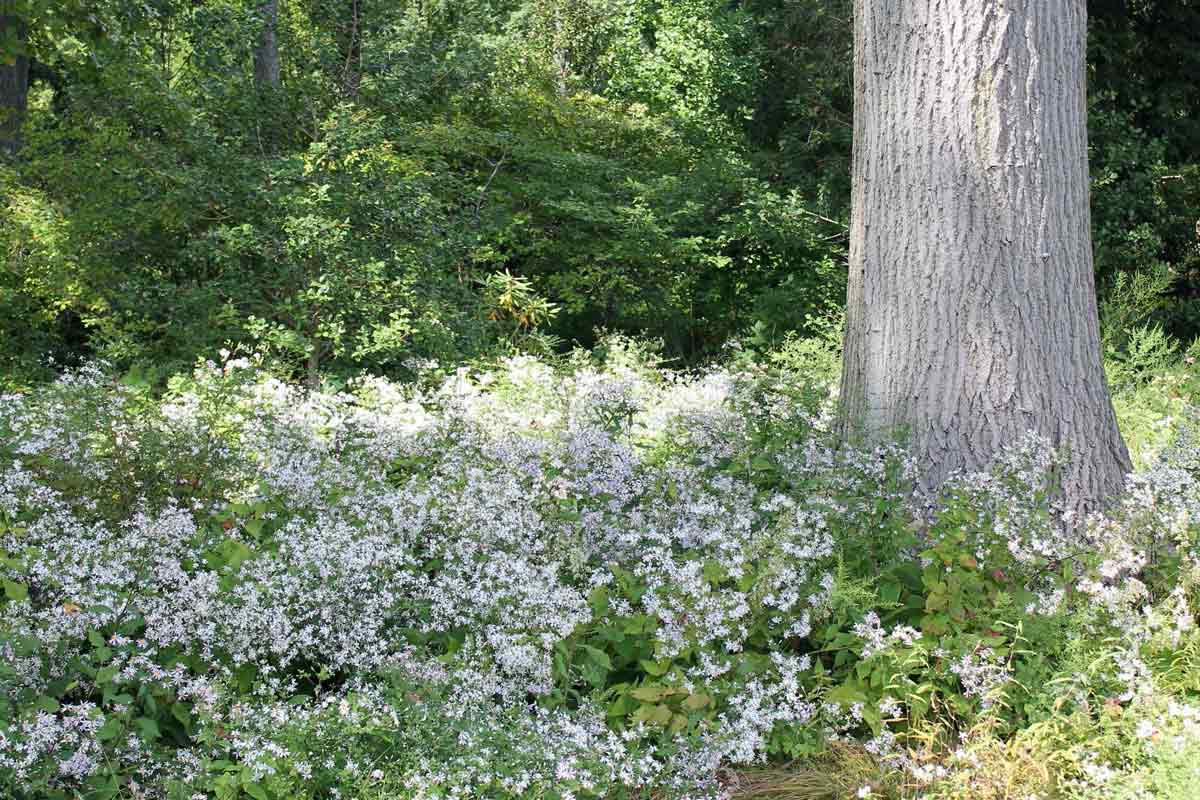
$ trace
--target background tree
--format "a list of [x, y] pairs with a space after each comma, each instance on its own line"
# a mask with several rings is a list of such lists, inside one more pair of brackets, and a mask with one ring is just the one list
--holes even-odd
[[[729, 338], [763, 351], [811, 328], [808, 319], [836, 314], [845, 294], [853, 94], [851, 0], [289, 0], [3, 1], [27, 22], [27, 42], [0, 36], [0, 69], [26, 54], [29, 74], [22, 157], [0, 165], [0, 319], [0, 358], [9, 374], [40, 374], [45, 353], [67, 360], [95, 356], [170, 372], [234, 339], [274, 353], [303, 372], [315, 328], [302, 311], [356, 293], [371, 299], [355, 313], [322, 325], [321, 373], [395, 372], [414, 356], [462, 359], [508, 350], [513, 338], [493, 321], [488, 278], [507, 273], [560, 310], [524, 342], [591, 345], [598, 328], [646, 334], [685, 364], [719, 355]], [[1196, 82], [1178, 79], [1200, 69], [1194, 4], [1185, 0], [1093, 0], [1091, 126], [1096, 283], [1106, 304], [1110, 347], [1125, 348], [1125, 331], [1150, 319], [1185, 340], [1200, 332], [1195, 224], [1200, 212]], [[1131, 306], [1120, 299], [1136, 274], [1153, 302]], [[274, 82], [268, 35], [273, 29], [280, 81], [267, 103], [256, 89]], [[410, 203], [403, 223], [376, 203]], [[300, 230], [336, 232], [322, 248]]]
[[23, 126], [26, 114], [30, 64], [27, 50], [28, 28], [26, 18], [17, 14], [17, 4], [12, 0], [0, 0], [0, 154], [15, 155], [21, 147]]
[[279, 53], [276, 32], [278, 16], [278, 0], [267, 0], [258, 7], [262, 28], [254, 54], [254, 69], [256, 81], [259, 85], [277, 87], [280, 82], [280, 70]]
[[855, 141], [849, 284], [841, 414], [848, 431], [862, 424], [872, 437], [904, 428], [923, 466], [925, 489], [935, 488], [952, 470], [982, 468], [1005, 445], [1034, 430], [1070, 452], [1070, 466], [1062, 481], [1069, 508], [1089, 508], [1118, 491], [1131, 464], [1118, 430], [1103, 375], [1093, 274], [1088, 189], [1085, 72], [1086, 13], [1082, 3], [1047, 4], [1030, 0], [912, 4], [857, 0], [855, 24]]

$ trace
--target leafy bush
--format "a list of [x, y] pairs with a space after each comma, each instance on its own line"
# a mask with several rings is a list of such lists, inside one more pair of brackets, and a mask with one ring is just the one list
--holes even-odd
[[[520, 355], [487, 369], [421, 370], [422, 381], [406, 385], [365, 377], [340, 392], [305, 390], [272, 377], [252, 359], [230, 357], [172, 381], [163, 397], [92, 366], [0, 403], [0, 604], [0, 786], [17, 797], [326, 797], [718, 797], [729, 791], [728, 767], [857, 751], [872, 759], [870, 792], [953, 791], [1010, 742], [1057, 742], [1047, 779], [1089, 796], [1100, 764], [1131, 787], [1171, 783], [1194, 741], [1188, 696], [1200, 672], [1193, 613], [1200, 568], [1200, 473], [1189, 417], [1171, 423], [1178, 436], [1110, 514], [1063, 525], [1055, 505], [1056, 455], [1036, 436], [1017, 443], [988, 471], [954, 478], [939, 497], [913, 500], [914, 466], [898, 444], [862, 451], [838, 446], [826, 429], [832, 338], [790, 342], [763, 366], [744, 351], [729, 367], [677, 374], [656, 363], [655, 347], [613, 335], [596, 353], [578, 352], [558, 366]], [[1145, 749], [1146, 724], [1179, 742], [1178, 751]], [[1095, 744], [1083, 732], [1101, 724]]]

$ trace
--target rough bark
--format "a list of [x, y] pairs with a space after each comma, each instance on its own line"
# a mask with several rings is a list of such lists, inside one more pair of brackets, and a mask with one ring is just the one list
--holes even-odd
[[[15, 156], [22, 146], [22, 131], [27, 109], [30, 61], [26, 53], [20, 53], [9, 59], [0, 58], [0, 154]], [[0, 2], [0, 40], [6, 40], [15, 29], [17, 42], [23, 46], [27, 39], [27, 27], [25, 21], [12, 14], [6, 13], [8, 4]]]
[[1091, 249], [1085, 94], [1085, 0], [855, 0], [855, 118], [851, 244], [841, 415], [844, 432], [879, 437], [901, 429], [924, 465], [923, 490], [935, 490], [952, 471], [985, 467], [1000, 448], [1032, 430], [1045, 436], [1071, 456], [1063, 487], [1068, 508], [1084, 512], [1120, 490], [1131, 460], [1119, 433], [1103, 373]]
[[259, 40], [254, 52], [254, 73], [256, 83], [261, 86], [279, 87], [280, 83], [280, 64], [276, 30], [278, 15], [278, 0], [267, 0], [259, 5], [259, 12], [263, 25]]

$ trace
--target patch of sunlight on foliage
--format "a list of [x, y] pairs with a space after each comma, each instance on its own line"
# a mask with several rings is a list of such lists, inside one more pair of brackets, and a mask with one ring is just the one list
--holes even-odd
[[1200, 395], [1200, 373], [1195, 364], [1200, 348], [1194, 345], [1182, 354], [1180, 344], [1156, 325], [1144, 325], [1129, 331], [1120, 348], [1109, 346], [1105, 354], [1105, 369], [1118, 422], [1136, 469], [1148, 468], [1176, 435], [1178, 421]]
[[1115, 507], [1072, 528], [1059, 522], [1054, 477], [1067, 456], [1036, 435], [1010, 442], [988, 469], [951, 478], [932, 507], [912, 495], [917, 465], [899, 445], [847, 448], [830, 428], [840, 347], [835, 317], [773, 349], [730, 348], [727, 361], [691, 371], [672, 368], [661, 344], [609, 333], [597, 348], [550, 359], [526, 354], [467, 366], [414, 359], [407, 384], [374, 376], [310, 389], [279, 379], [259, 357], [226, 352], [156, 391], [146, 377], [88, 365], [23, 393], [0, 394], [0, 789], [16, 796], [116, 796], [131, 781], [167, 796], [387, 800], [453, 796], [532, 800], [685, 800], [861, 798], [969, 800], [1090, 800], [1175, 791], [1199, 743], [1200, 441], [1191, 397], [1191, 365], [1152, 328], [1134, 334], [1114, 361], [1115, 391], [1147, 460]]

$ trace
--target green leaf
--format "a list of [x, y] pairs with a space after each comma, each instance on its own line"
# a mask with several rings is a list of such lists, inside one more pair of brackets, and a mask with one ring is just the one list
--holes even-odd
[[175, 702], [170, 705], [171, 713], [174, 718], [186, 727], [190, 725], [192, 720], [189, 708], [185, 702]]
[[899, 584], [890, 582], [883, 584], [880, 588], [880, 598], [884, 604], [890, 605], [898, 602], [901, 592], [901, 588]]
[[270, 800], [268, 792], [258, 782], [245, 782], [242, 788], [248, 795], [256, 800]]
[[4, 592], [6, 597], [10, 600], [16, 602], [21, 602], [28, 598], [28, 587], [24, 584], [8, 579], [4, 579]]
[[653, 633], [657, 627], [657, 622], [656, 618], [650, 615], [642, 614], [634, 614], [624, 620], [622, 627], [626, 634], [636, 634]]
[[657, 703], [667, 696], [671, 691], [668, 687], [652, 684], [648, 684], [633, 690], [628, 694], [636, 699], [649, 703]]
[[253, 686], [258, 676], [258, 671], [256, 666], [251, 663], [244, 663], [235, 670], [235, 675], [239, 689], [243, 693], [247, 693]]
[[39, 696], [33, 704], [33, 708], [49, 713], [56, 713], [60, 707], [59, 703], [54, 698], [46, 696]]
[[596, 586], [591, 591], [589, 595], [589, 604], [594, 616], [601, 617], [608, 613], [609, 605], [609, 594], [607, 586]]
[[110, 717], [105, 722], [97, 731], [96, 735], [99, 740], [106, 741], [113, 739], [120, 735], [122, 728], [120, 720], [114, 717]]
[[832, 689], [826, 693], [825, 701], [841, 705], [848, 706], [858, 703], [866, 703], [867, 695], [857, 681], [849, 680], [843, 684]]
[[940, 636], [946, 634], [949, 629], [948, 618], [943, 614], [932, 614], [923, 618], [922, 623], [922, 628], [924, 632], [934, 636]]
[[137, 727], [140, 734], [145, 741], [152, 742], [160, 736], [160, 730], [157, 722], [151, 718], [145, 717], [139, 717], [133, 722]]
[[622, 717], [628, 714], [632, 708], [632, 704], [628, 695], [623, 694], [609, 705], [607, 711], [607, 716], [614, 717]]
[[646, 673], [655, 677], [660, 677], [668, 672], [672, 663], [670, 659], [658, 660], [640, 659], [639, 664]]
[[646, 705], [642, 706], [633, 714], [632, 719], [635, 722], [643, 722], [653, 725], [662, 727], [667, 725], [671, 721], [672, 713], [669, 707], [661, 704], [655, 705]]
[[715, 585], [719, 584], [728, 578], [728, 572], [722, 564], [718, 561], [709, 559], [703, 566], [702, 573], [705, 579], [710, 583]]
[[586, 645], [581, 646], [587, 655], [590, 661], [606, 670], [612, 670], [612, 663], [609, 655], [602, 650], [592, 646]]
[[109, 800], [118, 796], [120, 791], [120, 785], [116, 777], [111, 775], [94, 774], [85, 782], [89, 789], [84, 796], [89, 800]]
[[882, 718], [877, 704], [872, 703], [864, 703], [862, 707], [863, 718], [875, 735], [879, 735], [883, 727]]

